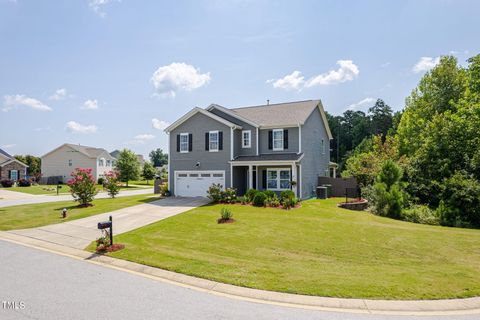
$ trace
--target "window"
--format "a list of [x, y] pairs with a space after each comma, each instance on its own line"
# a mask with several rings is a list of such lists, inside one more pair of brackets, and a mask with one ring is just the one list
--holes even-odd
[[110, 160], [106, 160], [106, 164], [108, 167], [111, 166], [111, 161]]
[[321, 146], [322, 154], [325, 154], [325, 143], [324, 139], [321, 139]]
[[189, 177], [197, 177], [200, 175], [196, 174], [189, 174]]
[[70, 166], [70, 168], [73, 164], [73, 160], [69, 159], [71, 160], [68, 160], [68, 166]]
[[217, 131], [210, 131], [209, 134], [209, 151], [218, 151], [219, 149], [219, 132]]
[[104, 166], [104, 159], [102, 158], [98, 160], [98, 166]]
[[184, 153], [189, 151], [189, 137], [188, 133], [181, 133], [180, 136], [180, 152]]
[[112, 160], [111, 164], [112, 162], [112, 166], [115, 166], [116, 163], [115, 160]]
[[250, 148], [251, 146], [251, 131], [249, 130], [245, 130], [243, 131], [242, 132], [242, 148]]
[[178, 174], [178, 177], [187, 177], [187, 174]]
[[267, 189], [270, 190], [285, 190], [290, 189], [290, 170], [280, 169], [267, 169]]
[[274, 130], [273, 131], [273, 150], [283, 150], [284, 140], [284, 130], [282, 129], [276, 129]]
[[16, 170], [11, 170], [10, 173], [10, 179], [14, 181], [17, 181], [18, 179], [18, 171]]

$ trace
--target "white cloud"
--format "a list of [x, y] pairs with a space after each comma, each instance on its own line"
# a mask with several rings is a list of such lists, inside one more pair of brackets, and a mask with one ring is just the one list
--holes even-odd
[[336, 84], [351, 81], [359, 75], [359, 70], [352, 60], [338, 60], [337, 63], [340, 67], [336, 70], [331, 70], [327, 72], [310, 78], [306, 80], [300, 71], [295, 71], [288, 75], [282, 78], [268, 80], [267, 83], [272, 83], [274, 88], [278, 88], [286, 90], [296, 90], [300, 91], [304, 88], [308, 88], [316, 86], [323, 86]]
[[367, 98], [361, 100], [348, 106], [347, 106], [346, 110], [352, 110], [354, 111], [359, 109], [363, 107], [376, 101], [377, 100], [371, 97], [367, 97]]
[[99, 17], [104, 18], [106, 17], [106, 13], [103, 11], [102, 10], [104, 7], [110, 3], [115, 2], [120, 2], [120, 0], [90, 0], [89, 2], [89, 6]]
[[352, 60], [338, 60], [337, 63], [340, 67], [336, 70], [330, 70], [329, 72], [313, 77], [307, 81], [305, 87], [311, 87], [320, 85], [331, 85], [351, 81], [358, 76], [359, 72], [358, 67], [354, 64]]
[[421, 57], [419, 61], [415, 64], [412, 70], [414, 73], [418, 73], [422, 72], [427, 71], [435, 67], [440, 61], [440, 57], [432, 58], [434, 57]]
[[209, 83], [211, 79], [209, 72], [201, 74], [200, 71], [193, 66], [185, 63], [173, 63], [169, 65], [160, 67], [155, 71], [150, 80], [157, 91], [157, 94], [163, 97], [175, 97], [177, 91], [190, 91], [201, 87]]
[[152, 127], [159, 130], [163, 130], [169, 126], [170, 124], [171, 123], [162, 120], [156, 119], [158, 118], [153, 118], [152, 121]]
[[267, 83], [273, 83], [273, 87], [282, 89], [287, 90], [301, 90], [305, 82], [304, 78], [301, 73], [300, 71], [294, 71], [290, 74], [285, 76], [285, 77], [275, 80], [276, 79], [267, 80]]
[[93, 110], [98, 109], [98, 102], [95, 98], [95, 100], [91, 99], [89, 99], [84, 102], [82, 109], [89, 110]]
[[50, 100], [56, 100], [56, 101], [65, 99], [67, 95], [67, 92], [65, 88], [60, 88], [62, 89], [57, 89], [54, 94], [49, 97]]
[[155, 135], [149, 134], [140, 134], [136, 136], [135, 136], [133, 141], [131, 142], [134, 144], [145, 144], [146, 142], [151, 140], [155, 138]]
[[16, 107], [23, 106], [29, 107], [35, 110], [44, 111], [51, 111], [52, 109], [48, 106], [40, 101], [36, 99], [28, 97], [24, 95], [16, 94], [18, 95], [5, 95], [4, 98], [4, 107], [2, 110], [6, 112]]
[[94, 125], [83, 125], [77, 122], [73, 121], [69, 121], [68, 123], [67, 121], [66, 128], [67, 130], [73, 133], [94, 133], [97, 131], [97, 127]]

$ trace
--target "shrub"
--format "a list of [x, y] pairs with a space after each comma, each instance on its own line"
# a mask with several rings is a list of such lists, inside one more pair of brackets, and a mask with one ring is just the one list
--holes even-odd
[[169, 195], [168, 184], [166, 183], [164, 184], [160, 187], [160, 194], [163, 196], [167, 196]]
[[29, 180], [25, 179], [20, 179], [17, 183], [19, 187], [27, 187], [31, 186], [31, 182]]
[[92, 202], [95, 196], [98, 192], [95, 186], [95, 180], [91, 173], [93, 169], [89, 168], [77, 168], [71, 173], [72, 179], [68, 180], [67, 184], [70, 188], [72, 196], [74, 200], [79, 202], [81, 206], [86, 206]]
[[272, 198], [277, 195], [276, 194], [274, 191], [270, 190], [264, 190], [263, 192], [266, 196], [268, 198]]
[[281, 192], [280, 197], [282, 200], [285, 199], [291, 199], [295, 198], [295, 193], [291, 190], [285, 190]]
[[255, 196], [259, 191], [255, 189], [248, 189], [246, 193], [245, 194], [245, 200], [248, 202], [253, 202], [253, 199]]
[[222, 199], [222, 190], [223, 186], [220, 184], [212, 184], [209, 188], [207, 192], [207, 197], [211, 200], [216, 203], [220, 202]]
[[265, 193], [258, 191], [255, 195], [252, 202], [253, 202], [253, 205], [258, 206], [264, 206], [265, 204], [266, 197]]
[[2, 186], [2, 187], [7, 188], [12, 187], [14, 183], [14, 181], [12, 180], [7, 179], [3, 180], [0, 182]]
[[265, 203], [266, 206], [275, 207], [279, 207], [281, 203], [277, 195], [274, 192], [273, 196], [269, 197], [266, 198]]
[[225, 221], [230, 220], [233, 216], [232, 212], [229, 208], [223, 207], [221, 210], [221, 219]]
[[298, 199], [294, 197], [293, 198], [285, 197], [282, 203], [283, 208], [287, 210], [291, 209], [293, 207], [298, 203]]
[[119, 176], [117, 172], [113, 171], [109, 171], [104, 174], [105, 176], [103, 183], [104, 186], [111, 198], [115, 198], [115, 195], [119, 194], [120, 189], [119, 182]]
[[223, 192], [221, 194], [221, 200], [226, 203], [235, 203], [237, 199], [236, 190], [237, 189], [232, 188], [228, 188]]
[[402, 187], [400, 182], [400, 178], [402, 175], [401, 169], [391, 160], [386, 160], [383, 165], [381, 171], [377, 177], [377, 180], [373, 187], [372, 200], [372, 210], [376, 215], [385, 216], [398, 219], [402, 217], [401, 216], [404, 204], [404, 197]]
[[100, 185], [104, 185], [105, 181], [105, 178], [103, 177], [99, 177], [97, 181], [97, 184]]
[[441, 225], [464, 227], [474, 226], [475, 227], [480, 227], [480, 182], [472, 177], [466, 175], [457, 171], [453, 176], [445, 180], [442, 189], [441, 200], [437, 209], [437, 213], [440, 219]]
[[439, 225], [439, 219], [435, 211], [424, 205], [414, 205], [410, 208], [403, 211], [402, 216], [403, 220], [416, 223], [434, 225]]

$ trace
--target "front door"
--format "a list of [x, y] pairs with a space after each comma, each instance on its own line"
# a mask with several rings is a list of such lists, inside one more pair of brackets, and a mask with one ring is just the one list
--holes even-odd
[[18, 170], [11, 170], [10, 173], [10, 179], [14, 181], [17, 181], [18, 179]]

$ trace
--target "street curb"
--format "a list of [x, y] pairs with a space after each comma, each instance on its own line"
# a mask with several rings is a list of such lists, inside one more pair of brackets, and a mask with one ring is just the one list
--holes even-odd
[[216, 295], [254, 302], [299, 308], [338, 312], [395, 315], [414, 315], [419, 316], [480, 314], [480, 297], [460, 299], [426, 300], [379, 300], [335, 298], [301, 295], [284, 293], [241, 287], [222, 283], [177, 273], [161, 269], [93, 253], [15, 234], [0, 231], [0, 239], [22, 245], [55, 253], [131, 273], [156, 280]]

